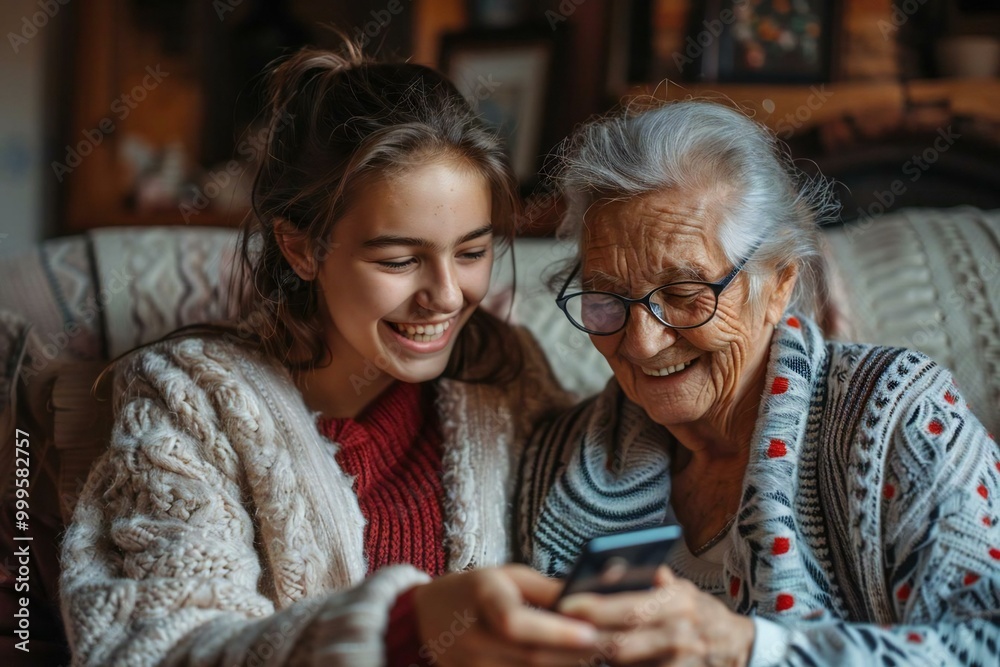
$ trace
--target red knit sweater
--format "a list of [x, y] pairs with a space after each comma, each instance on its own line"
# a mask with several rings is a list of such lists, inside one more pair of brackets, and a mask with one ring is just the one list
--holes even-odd
[[320, 418], [319, 428], [324, 435], [341, 446], [335, 458], [342, 469], [355, 478], [355, 489], [366, 523], [364, 540], [369, 574], [387, 565], [409, 563], [435, 577], [445, 572], [445, 555], [443, 542], [441, 437], [436, 418], [431, 390], [421, 391], [421, 385], [396, 382], [356, 418]]
[[[336, 456], [341, 469], [355, 478], [355, 489], [366, 523], [364, 540], [369, 574], [387, 565], [409, 563], [435, 577], [444, 573], [446, 564], [443, 537], [441, 436], [430, 388], [423, 392], [420, 385], [396, 382], [357, 418], [321, 418], [318, 425], [321, 433], [341, 446]], [[419, 654], [419, 635], [410, 591], [401, 596], [391, 611], [386, 638], [386, 655], [389, 666], [425, 664]]]

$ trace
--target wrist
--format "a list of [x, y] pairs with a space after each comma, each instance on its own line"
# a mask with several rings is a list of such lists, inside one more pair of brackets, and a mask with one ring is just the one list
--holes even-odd
[[749, 659], [748, 667], [777, 667], [782, 664], [787, 653], [789, 645], [789, 630], [779, 624], [758, 616], [749, 619], [753, 626], [753, 637], [752, 648]]
[[418, 665], [423, 664], [419, 654], [422, 641], [414, 605], [414, 595], [418, 586], [406, 590], [399, 595], [390, 610], [385, 637], [385, 648], [387, 664], [392, 665]]

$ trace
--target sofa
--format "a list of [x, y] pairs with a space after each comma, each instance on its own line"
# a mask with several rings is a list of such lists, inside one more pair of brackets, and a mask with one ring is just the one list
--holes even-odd
[[[30, 564], [31, 664], [61, 664], [68, 660], [57, 607], [58, 538], [69, 518], [92, 460], [102, 449], [110, 431], [110, 404], [91, 395], [92, 382], [108, 360], [187, 323], [228, 317], [229, 275], [235, 259], [235, 230], [186, 227], [97, 228], [85, 234], [45, 241], [32, 253], [0, 260], [0, 351], [4, 372], [0, 382], [0, 454], [5, 462], [15, 460], [15, 432], [30, 442]], [[992, 432], [1000, 430], [1000, 223], [1000, 212], [965, 207], [949, 209], [908, 209], [825, 231], [830, 301], [819, 320], [831, 338], [913, 347], [952, 369], [974, 410]], [[555, 306], [546, 280], [572, 252], [570, 246], [548, 239], [517, 239], [513, 251], [495, 265], [493, 285], [484, 306], [529, 328], [539, 340], [562, 384], [582, 397], [597, 392], [610, 376], [610, 369], [583, 333], [573, 328]], [[26, 657], [15, 649], [14, 612], [21, 594], [16, 589], [20, 566], [10, 555], [24, 542], [14, 542], [14, 468], [5, 463], [0, 488], [4, 506], [0, 523], [0, 628], [0, 662], [10, 666]]]

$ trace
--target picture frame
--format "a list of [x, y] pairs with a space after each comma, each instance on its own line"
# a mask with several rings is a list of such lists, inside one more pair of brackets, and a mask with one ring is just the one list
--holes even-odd
[[605, 95], [611, 105], [616, 100], [627, 94], [630, 88], [650, 82], [660, 76], [654, 45], [658, 33], [662, 33], [662, 26], [655, 24], [657, 0], [619, 0], [610, 4], [608, 11], [608, 58], [604, 83]]
[[536, 184], [544, 156], [558, 143], [563, 97], [560, 84], [565, 55], [565, 40], [562, 29], [554, 31], [545, 24], [496, 29], [474, 29], [442, 35], [439, 68], [455, 83], [459, 90], [503, 137], [522, 192], [528, 192]]
[[833, 73], [835, 22], [837, 0], [703, 0], [691, 14], [686, 42], [688, 50], [697, 56], [697, 79], [704, 82], [737, 83], [818, 83], [831, 81]]

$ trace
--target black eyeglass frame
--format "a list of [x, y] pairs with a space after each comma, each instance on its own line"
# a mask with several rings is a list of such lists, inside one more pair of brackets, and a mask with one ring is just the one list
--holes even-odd
[[[638, 298], [630, 298], [614, 293], [596, 290], [588, 290], [565, 294], [569, 285], [582, 268], [582, 261], [578, 263], [561, 289], [556, 299], [556, 304], [574, 326], [588, 334], [602, 336], [613, 335], [623, 330], [627, 325], [633, 304], [640, 303], [652, 314], [655, 319], [665, 326], [680, 330], [697, 328], [703, 326], [712, 320], [717, 312], [719, 299], [722, 292], [737, 276], [749, 260], [756, 248], [738, 263], [728, 274], [718, 281], [713, 282], [703, 281], [677, 281], [654, 288], [645, 295]], [[692, 285], [702, 285], [711, 289], [715, 296], [715, 305], [711, 314], [702, 323], [694, 325], [676, 326], [665, 321], [654, 312], [651, 306], [650, 299], [653, 294], [666, 288], [683, 284]], [[612, 297], [625, 304], [625, 316], [621, 327], [610, 332], [600, 332], [591, 330], [578, 323], [569, 314], [566, 304], [571, 298], [586, 294], [598, 294]]]

